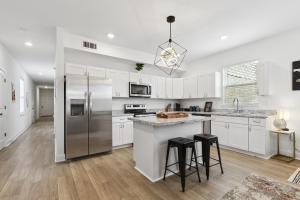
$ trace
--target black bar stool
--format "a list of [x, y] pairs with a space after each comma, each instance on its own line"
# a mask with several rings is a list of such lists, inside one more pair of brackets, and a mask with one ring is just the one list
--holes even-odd
[[[197, 158], [202, 157], [202, 158], [203, 163], [198, 163], [202, 165], [206, 168], [206, 172], [207, 180], [209, 180], [209, 168], [216, 165], [220, 165], [222, 175], [224, 173], [223, 170], [221, 158], [219, 145], [218, 138], [217, 136], [209, 134], [196, 134], [198, 135], [194, 135], [194, 140], [196, 145], [196, 142], [202, 142], [202, 155], [198, 156], [196, 156]], [[210, 146], [214, 143], [216, 143], [218, 155], [218, 159], [212, 158], [210, 156]], [[191, 155], [190, 167], [192, 163], [192, 161], [197, 162], [197, 160], [195, 159], [193, 159], [193, 152]], [[218, 162], [210, 166], [210, 159], [217, 161]]]
[[[195, 150], [195, 145], [193, 140], [187, 138], [177, 137], [179, 138], [175, 138], [168, 140], [168, 144], [167, 151], [165, 169], [164, 176], [163, 180], [165, 180], [167, 170], [175, 174], [176, 175], [181, 177], [181, 181], [182, 189], [183, 193], [185, 190], [185, 178], [196, 172], [197, 172], [199, 182], [201, 182], [200, 176], [199, 174], [197, 158]], [[178, 151], [178, 156], [179, 162], [178, 162], [168, 165], [169, 154], [170, 148], [174, 148], [172, 147], [176, 147]], [[187, 148], [191, 148], [195, 158], [196, 166], [197, 167], [194, 167], [186, 163], [186, 150]], [[177, 173], [169, 169], [170, 166], [177, 165], [175, 164], [179, 164], [179, 170], [180, 174]], [[191, 173], [186, 175], [185, 170], [186, 172], [186, 165], [187, 165], [196, 169], [196, 171], [192, 172]]]

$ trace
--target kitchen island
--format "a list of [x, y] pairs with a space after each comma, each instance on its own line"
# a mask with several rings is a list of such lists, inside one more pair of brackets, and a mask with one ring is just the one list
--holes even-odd
[[[183, 118], [168, 119], [158, 118], [156, 116], [142, 117], [132, 118], [134, 123], [133, 136], [133, 141], [134, 145], [133, 150], [135, 165], [135, 169], [137, 170], [150, 180], [150, 181], [155, 182], [163, 178], [165, 162], [167, 147], [167, 143], [169, 139], [179, 137], [193, 138], [193, 135], [202, 133], [202, 128], [203, 122], [212, 120], [210, 117], [196, 116], [190, 116]], [[174, 147], [174, 151], [170, 150], [169, 163], [173, 163], [177, 160], [177, 152]], [[196, 151], [201, 154], [201, 144], [197, 144]], [[191, 151], [187, 151], [187, 158], [189, 161], [190, 157]], [[172, 171], [178, 171], [178, 167], [174, 165]]]

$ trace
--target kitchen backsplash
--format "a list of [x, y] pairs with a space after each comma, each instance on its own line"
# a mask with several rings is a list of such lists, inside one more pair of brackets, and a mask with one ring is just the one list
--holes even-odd
[[175, 103], [179, 101], [171, 100], [154, 99], [142, 98], [113, 98], [112, 105], [112, 109], [115, 110], [123, 110], [124, 108], [124, 104], [145, 104], [147, 105], [147, 109], [164, 109], [170, 102], [173, 108], [174, 104]]

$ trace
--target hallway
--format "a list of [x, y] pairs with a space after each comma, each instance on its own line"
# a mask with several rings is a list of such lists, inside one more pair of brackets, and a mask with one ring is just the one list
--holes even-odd
[[19, 137], [15, 143], [0, 152], [0, 200], [15, 200], [56, 199], [107, 200], [128, 199], [132, 200], [141, 199], [145, 200], [198, 199], [217, 199], [229, 190], [240, 183], [244, 177], [254, 172], [280, 181], [285, 182], [292, 172], [300, 165], [300, 161], [295, 161], [290, 164], [288, 164], [273, 160], [264, 160], [224, 150], [222, 152], [225, 174], [221, 176], [219, 167], [215, 167], [211, 169], [211, 178], [209, 182], [205, 181], [203, 169], [201, 173], [202, 179], [202, 183], [198, 184], [196, 176], [191, 176], [187, 182], [187, 188], [185, 193], [180, 192], [180, 182], [178, 178], [174, 176], [167, 178], [165, 182], [161, 181], [154, 183], [149, 182], [144, 176], [134, 169], [134, 163], [132, 159], [132, 148], [116, 150], [111, 154], [76, 161], [57, 164], [54, 163], [54, 147], [53, 122], [48, 120], [43, 120], [36, 123], [25, 133]]

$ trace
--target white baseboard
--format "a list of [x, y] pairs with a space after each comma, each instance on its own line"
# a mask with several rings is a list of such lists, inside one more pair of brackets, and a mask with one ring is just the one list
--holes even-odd
[[66, 161], [65, 156], [65, 154], [59, 154], [55, 156], [55, 162], [57, 163]]
[[26, 127], [21, 131], [20, 130], [19, 134], [16, 135], [9, 139], [5, 142], [5, 147], [7, 147], [13, 143], [13, 142], [17, 140], [17, 138], [21, 136], [23, 134], [29, 129], [32, 124], [30, 124], [30, 125]]
[[[143, 172], [137, 167], [135, 166], [134, 168], [149, 180], [154, 183], [159, 181], [163, 179], [163, 176], [160, 177], [156, 179], [153, 179], [151, 178]], [[171, 172], [167, 172], [166, 174], [166, 178], [167, 177], [174, 175], [175, 175], [175, 174]], [[173, 172], [178, 173], [179, 173], [179, 170], [176, 170]], [[186, 166], [186, 169], [190, 168], [188, 167], [190, 166]], [[195, 164], [192, 164], [192, 166], [195, 166]], [[200, 171], [199, 172], [200, 174]]]
[[5, 146], [5, 140], [3, 138], [0, 142], [0, 150], [4, 148]]

